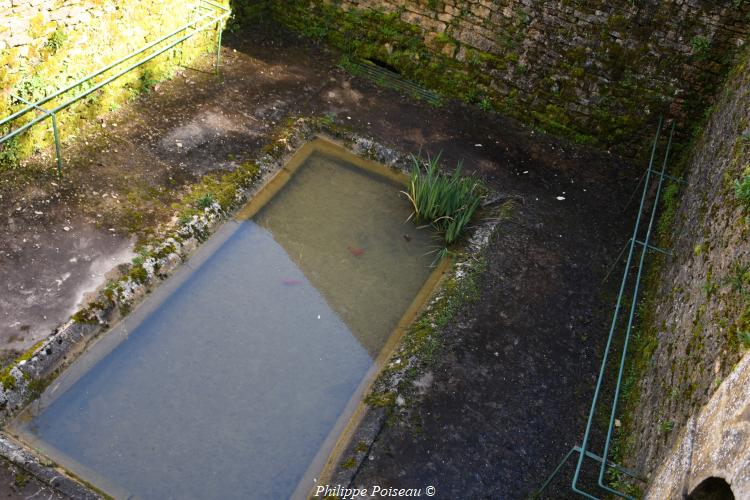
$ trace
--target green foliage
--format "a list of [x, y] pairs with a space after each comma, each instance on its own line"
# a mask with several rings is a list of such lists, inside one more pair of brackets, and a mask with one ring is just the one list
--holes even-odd
[[330, 112], [326, 112], [320, 119], [321, 124], [327, 127], [328, 127], [332, 126], [335, 122], [335, 114]]
[[705, 36], [701, 35], [697, 35], [691, 39], [691, 46], [693, 50], [693, 56], [700, 60], [704, 60], [708, 57], [710, 50], [710, 46], [711, 44], [710, 39]]
[[0, 382], [2, 385], [4, 390], [13, 390], [16, 386], [16, 380], [9, 371], [11, 370], [6, 368], [0, 376]]
[[199, 209], [203, 209], [208, 208], [213, 205], [214, 201], [215, 201], [213, 193], [207, 192], [197, 199], [196, 204]]
[[186, 225], [192, 221], [192, 215], [191, 215], [187, 213], [184, 213], [179, 215], [178, 219], [178, 223], [183, 226]]
[[668, 434], [672, 432], [674, 428], [674, 422], [670, 420], [665, 420], [660, 423], [660, 430], [662, 434]]
[[34, 102], [42, 98], [46, 97], [52, 88], [44, 82], [44, 81], [39, 75], [33, 75], [27, 77], [18, 84], [16, 92], [21, 97], [29, 101]]
[[49, 50], [50, 54], [55, 54], [63, 46], [67, 39], [67, 36], [64, 31], [58, 28], [49, 36], [47, 41], [44, 46]]
[[750, 304], [744, 304], [737, 317], [727, 329], [727, 338], [730, 348], [737, 349], [740, 347], [750, 348]]
[[134, 264], [129, 271], [128, 275], [133, 281], [137, 283], [144, 284], [148, 281], [148, 273], [140, 263], [138, 264]]
[[224, 211], [236, 206], [237, 200], [236, 196], [238, 190], [249, 186], [260, 175], [260, 168], [253, 162], [247, 161], [242, 163], [231, 172], [223, 173], [212, 173], [204, 175], [198, 184], [194, 186], [192, 192], [185, 201], [185, 203], [174, 207], [178, 212], [178, 219], [182, 225], [186, 224], [202, 210], [210, 206], [215, 202], [219, 204]]
[[307, 25], [303, 32], [305, 36], [309, 37], [317, 42], [322, 42], [328, 35], [329, 29], [326, 25], [312, 23]]
[[453, 38], [445, 32], [441, 32], [436, 35], [433, 41], [437, 43], [444, 44], [454, 42]]
[[17, 137], [14, 137], [0, 144], [0, 172], [15, 168], [18, 164], [20, 159], [19, 156], [19, 149]]
[[709, 276], [701, 287], [701, 289], [706, 298], [710, 298], [717, 293], [719, 288], [718, 284], [712, 281]]
[[740, 179], [735, 181], [734, 190], [735, 196], [739, 202], [743, 205], [745, 209], [750, 210], [750, 174], [746, 174]]
[[750, 330], [745, 330], [747, 331], [738, 331], [737, 333], [738, 339], [741, 345], [746, 349], [750, 349]]
[[468, 224], [480, 204], [486, 188], [481, 181], [473, 176], [463, 177], [460, 163], [451, 176], [439, 172], [439, 163], [440, 155], [434, 158], [428, 158], [426, 167], [422, 166], [424, 162], [420, 157], [412, 156], [413, 164], [409, 187], [409, 191], [404, 193], [412, 203], [414, 211], [413, 216], [416, 222], [428, 222], [439, 232], [443, 235], [444, 240], [447, 245], [454, 243]]
[[151, 92], [159, 80], [151, 70], [145, 69], [141, 74], [139, 78], [138, 91], [142, 94], [147, 94]]
[[608, 483], [610, 487], [620, 492], [635, 498], [641, 498], [642, 494], [641, 490], [632, 478], [626, 474], [614, 468], [609, 468], [607, 472]]
[[737, 262], [732, 265], [729, 275], [726, 280], [734, 292], [738, 292], [743, 297], [750, 298], [750, 263], [744, 264]]
[[661, 196], [663, 205], [662, 213], [659, 219], [657, 230], [659, 237], [664, 238], [667, 236], [673, 222], [677, 210], [679, 187], [676, 183], [672, 182], [664, 188]]
[[99, 322], [94, 309], [99, 304], [93, 303], [88, 306], [78, 311], [70, 317], [71, 319], [77, 323], [95, 325]]

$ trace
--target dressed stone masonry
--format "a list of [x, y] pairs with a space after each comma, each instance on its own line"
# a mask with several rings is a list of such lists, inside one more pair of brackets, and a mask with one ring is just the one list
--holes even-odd
[[551, 1], [528, 0], [288, 0], [269, 3], [275, 19], [309, 36], [326, 40], [357, 56], [377, 58], [400, 70], [404, 75], [450, 95], [461, 97], [485, 108], [493, 107], [524, 120], [535, 122], [552, 131], [569, 135], [583, 142], [594, 142], [607, 146], [645, 145], [651, 136], [656, 114], [666, 112], [678, 117], [682, 126], [699, 117], [719, 85], [736, 49], [746, 43], [750, 20], [750, 2], [728, 0], [712, 2], [698, 0], [636, 1], [563, 0]]

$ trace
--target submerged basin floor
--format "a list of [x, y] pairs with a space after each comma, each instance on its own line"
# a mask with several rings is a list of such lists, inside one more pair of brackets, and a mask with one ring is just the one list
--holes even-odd
[[431, 232], [404, 222], [411, 212], [398, 184], [312, 147], [288, 182], [252, 219], [232, 221], [221, 227], [193, 258], [128, 317], [69, 368], [11, 428], [20, 438], [84, 479], [117, 497], [162, 498], [281, 498], [291, 496], [317, 456], [328, 454], [334, 432], [387, 339], [428, 279], [435, 241]]

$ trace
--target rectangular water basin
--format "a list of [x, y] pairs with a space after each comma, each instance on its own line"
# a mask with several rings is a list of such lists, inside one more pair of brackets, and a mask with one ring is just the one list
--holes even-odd
[[321, 138], [304, 146], [235, 218], [221, 227], [174, 275], [64, 372], [8, 429], [13, 435], [89, 483], [117, 498], [281, 498], [304, 495], [320, 472], [383, 357], [437, 281], [438, 271], [429, 268], [437, 241], [433, 232], [407, 221], [411, 206], [401, 194], [404, 177], [376, 164], [362, 160]]

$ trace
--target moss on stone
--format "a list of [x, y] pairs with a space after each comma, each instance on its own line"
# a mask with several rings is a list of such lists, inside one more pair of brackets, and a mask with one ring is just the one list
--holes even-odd
[[2, 385], [4, 390], [11, 390], [15, 389], [17, 384], [16, 380], [10, 372], [10, 368], [3, 371], [0, 375], [0, 382]]
[[[271, 3], [270, 17], [315, 40], [332, 44], [351, 57], [380, 60], [397, 69], [402, 75], [444, 95], [505, 113], [559, 135], [567, 136], [578, 142], [608, 147], [631, 156], [645, 156], [650, 135], [648, 126], [658, 113], [667, 111], [669, 104], [679, 93], [686, 124], [698, 117], [729, 66], [731, 51], [711, 46], [707, 53], [711, 66], [697, 68], [688, 85], [675, 83], [675, 70], [690, 62], [683, 50], [667, 51], [654, 60], [653, 27], [666, 24], [681, 33], [693, 33], [699, 26], [688, 17], [675, 19], [668, 4], [652, 8], [648, 23], [633, 22], [634, 11], [617, 12], [604, 18], [597, 3], [575, 2], [573, 17], [585, 17], [585, 23], [551, 16], [540, 21], [536, 9], [517, 6], [502, 10], [504, 16], [482, 22], [475, 18], [471, 8], [461, 4], [452, 9], [447, 19], [440, 18], [443, 12], [423, 3], [410, 9], [385, 2], [359, 9], [360, 3], [292, 0], [284, 3]], [[530, 22], [537, 16], [536, 28], [546, 33], [544, 48], [528, 37]], [[528, 58], [538, 51], [549, 57], [543, 66], [522, 60], [518, 53], [522, 50]], [[480, 49], [482, 39], [492, 39], [486, 50]], [[544, 81], [554, 75], [555, 81], [550, 85]], [[464, 42], [468, 38], [478, 38], [476, 43]], [[565, 5], [557, 7], [567, 14]], [[735, 15], [728, 11], [727, 19]]]

